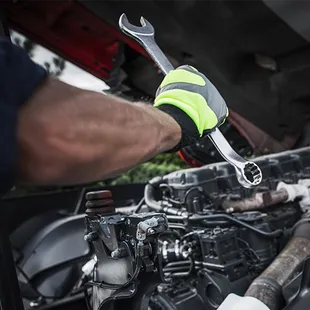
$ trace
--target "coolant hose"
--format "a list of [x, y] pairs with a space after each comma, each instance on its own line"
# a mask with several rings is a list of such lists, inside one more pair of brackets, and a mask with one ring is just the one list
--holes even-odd
[[145, 187], [144, 196], [145, 202], [148, 207], [154, 211], [159, 212], [163, 212], [172, 215], [177, 216], [181, 216], [181, 219], [189, 217], [188, 216], [188, 212], [185, 210], [180, 209], [168, 206], [163, 206], [155, 200], [155, 188], [157, 187], [164, 182], [162, 177], [156, 177], [151, 180], [148, 183]]
[[162, 206], [155, 200], [155, 186], [161, 183], [162, 182], [162, 178], [160, 177], [155, 177], [146, 184], [144, 192], [144, 196], [146, 205], [151, 209], [157, 212], [162, 212], [163, 210]]
[[287, 245], [266, 270], [257, 278], [252, 282], [245, 295], [246, 296], [254, 297], [262, 302], [271, 310], [278, 310], [282, 309], [283, 305], [282, 287], [302, 265], [305, 260], [310, 256], [310, 219], [307, 221], [302, 221], [296, 228], [293, 236]]

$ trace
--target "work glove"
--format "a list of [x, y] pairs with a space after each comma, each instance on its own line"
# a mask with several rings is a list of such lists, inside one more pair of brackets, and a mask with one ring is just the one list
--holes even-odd
[[173, 117], [180, 126], [182, 131], [182, 137], [180, 142], [172, 151], [176, 151], [186, 146], [196, 143], [204, 135], [212, 131], [223, 123], [228, 115], [228, 109], [224, 100], [213, 84], [201, 73], [196, 69], [190, 66], [185, 65], [169, 72], [163, 80], [157, 91], [154, 106]]

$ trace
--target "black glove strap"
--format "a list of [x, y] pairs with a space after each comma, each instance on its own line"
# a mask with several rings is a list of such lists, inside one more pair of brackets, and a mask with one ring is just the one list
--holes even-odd
[[168, 114], [175, 119], [178, 124], [180, 125], [182, 132], [182, 137], [180, 143], [177, 145], [172, 149], [168, 151], [169, 153], [178, 151], [179, 150], [186, 146], [192, 145], [198, 141], [200, 137], [198, 130], [195, 124], [191, 118], [184, 112], [180, 109], [172, 105], [168, 104], [164, 104], [157, 107], [160, 110]]

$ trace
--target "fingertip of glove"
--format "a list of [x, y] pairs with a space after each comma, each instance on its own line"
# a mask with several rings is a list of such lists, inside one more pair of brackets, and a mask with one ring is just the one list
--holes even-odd
[[182, 65], [180, 66], [176, 69], [174, 70], [184, 69], [192, 72], [194, 71], [195, 73], [199, 73], [199, 70], [194, 67], [190, 65]]
[[189, 66], [190, 68], [197, 72], [199, 72], [199, 70], [192, 66]]

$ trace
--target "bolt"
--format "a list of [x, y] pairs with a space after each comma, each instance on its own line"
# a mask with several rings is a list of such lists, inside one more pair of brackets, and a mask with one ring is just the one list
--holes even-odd
[[115, 249], [115, 250], [111, 252], [111, 257], [114, 259], [118, 259], [120, 255], [120, 253], [119, 249]]
[[128, 256], [128, 253], [125, 247], [121, 246], [120, 247], [111, 252], [111, 258], [116, 259], [123, 258]]
[[84, 240], [87, 242], [91, 242], [95, 241], [98, 237], [97, 233], [93, 232], [91, 232], [89, 233], [84, 236]]
[[151, 228], [150, 228], [147, 230], [148, 234], [155, 234], [155, 230]]
[[29, 307], [35, 308], [39, 307], [46, 303], [45, 299], [43, 297], [39, 297], [38, 299], [31, 301], [29, 305], [31, 306]]

